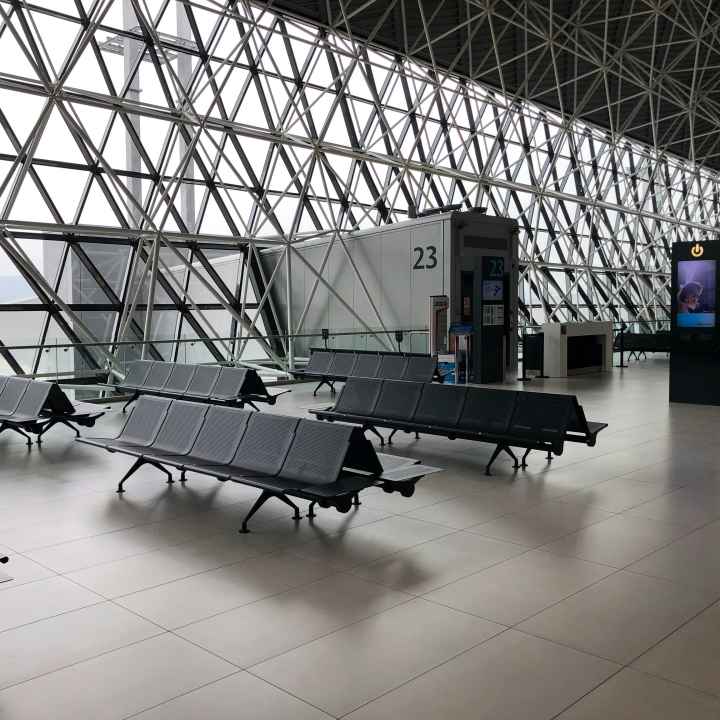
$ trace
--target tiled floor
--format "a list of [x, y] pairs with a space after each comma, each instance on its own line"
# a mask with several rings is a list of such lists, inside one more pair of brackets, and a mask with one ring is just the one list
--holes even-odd
[[[595, 448], [572, 446], [548, 465], [541, 453], [531, 454], [529, 470], [516, 474], [504, 459], [491, 479], [481, 471], [492, 448], [460, 441], [396, 435], [393, 451], [446, 469], [422, 482], [412, 498], [367, 491], [357, 512], [346, 515], [322, 510], [314, 523], [292, 521], [284, 504], [269, 502], [255, 518], [250, 536], [235, 532], [256, 492], [192, 475], [186, 486], [167, 486], [152, 468], [132, 477], [122, 498], [114, 493], [115, 482], [129, 465], [128, 459], [76, 444], [61, 429], [32, 451], [6, 433], [0, 437], [0, 551], [10, 554], [13, 581], [0, 584], [0, 719], [5, 720], [116, 720], [133, 717], [149, 720], [317, 720], [343, 716], [359, 720], [710, 720], [720, 716], [720, 409], [667, 404], [667, 360], [658, 358], [609, 375], [531, 384], [530, 389], [578, 393], [590, 419], [610, 422]], [[271, 411], [299, 414], [330, 399], [312, 398], [310, 385], [299, 385]], [[113, 411], [92, 434], [113, 434], [122, 418]]]

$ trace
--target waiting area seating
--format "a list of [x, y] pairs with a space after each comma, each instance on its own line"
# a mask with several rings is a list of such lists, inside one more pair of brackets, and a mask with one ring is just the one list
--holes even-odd
[[138, 360], [129, 363], [124, 380], [108, 386], [119, 391], [130, 391], [132, 395], [125, 405], [123, 411], [141, 395], [146, 394], [211, 403], [236, 405], [242, 408], [246, 403], [257, 410], [256, 402], [262, 402], [274, 405], [281, 393], [270, 395], [262, 379], [254, 369], [224, 366], [198, 365]]
[[625, 332], [616, 336], [614, 340], [614, 351], [628, 353], [628, 359], [632, 359], [633, 356], [639, 360], [641, 355], [647, 356], [647, 353], [669, 353], [671, 350], [671, 335], [669, 331], [659, 331], [652, 333], [629, 333]]
[[[532, 450], [548, 451], [548, 459], [563, 452], [565, 442], [574, 442], [594, 446], [599, 432], [608, 424], [587, 421], [582, 407], [575, 396], [471, 387], [372, 379], [352, 378], [347, 381], [334, 406], [323, 410], [311, 410], [319, 419], [355, 423], [379, 436], [383, 445], [385, 440], [376, 429], [380, 427], [391, 429], [390, 442], [396, 431], [421, 433], [493, 443], [496, 447], [486, 467], [486, 474], [490, 475], [491, 465], [503, 450], [515, 461], [515, 468], [527, 466], [526, 459]], [[511, 450], [512, 446], [526, 449], [520, 462]]]
[[38, 444], [42, 442], [43, 435], [54, 426], [61, 425], [69, 427], [79, 436], [77, 426], [92, 427], [104, 413], [86, 406], [81, 408], [73, 405], [58, 384], [19, 377], [0, 376], [0, 433], [10, 430], [22, 435], [30, 446], [32, 441], [29, 433], [36, 435]]
[[294, 509], [294, 519], [300, 519], [299, 509], [289, 496], [311, 500], [308, 517], [315, 517], [315, 505], [325, 508], [333, 507], [344, 513], [359, 503], [358, 493], [367, 488], [378, 486], [389, 492], [399, 491], [402, 496], [412, 496], [416, 481], [437, 469], [418, 464], [410, 464], [384, 469], [373, 447], [359, 428], [346, 425], [331, 425], [313, 420], [263, 413], [254, 413], [238, 408], [149, 396], [140, 398], [117, 438], [78, 438], [79, 442], [136, 457], [135, 462], [119, 483], [117, 491], [122, 493], [127, 479], [143, 465], [150, 465], [166, 473], [168, 483], [174, 482], [169, 467], [181, 470], [180, 482], [186, 482], [186, 471], [212, 476], [223, 482], [228, 480], [257, 488], [262, 493], [243, 521], [241, 532], [248, 532], [247, 522], [268, 499], [277, 498]]
[[351, 377], [375, 378], [424, 382], [431, 382], [436, 374], [437, 363], [433, 356], [421, 354], [346, 350], [311, 348], [307, 366], [293, 373], [296, 378], [316, 378], [320, 381], [313, 393], [314, 396], [323, 385], [327, 385], [334, 394], [334, 385], [335, 381], [344, 381]]

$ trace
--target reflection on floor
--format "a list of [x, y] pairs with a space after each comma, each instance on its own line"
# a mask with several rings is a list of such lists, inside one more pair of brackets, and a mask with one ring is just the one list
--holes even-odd
[[[578, 393], [589, 418], [611, 423], [594, 449], [571, 447], [548, 465], [541, 453], [532, 454], [528, 471], [514, 474], [508, 459], [498, 461], [495, 478], [481, 473], [491, 446], [397, 434], [393, 450], [447, 469], [421, 483], [413, 498], [367, 492], [358, 511], [345, 515], [322, 509], [314, 523], [290, 521], [286, 506], [270, 501], [257, 517], [252, 535], [238, 535], [237, 528], [256, 492], [192, 475], [187, 485], [166, 486], [158, 472], [147, 468], [128, 482], [126, 496], [116, 496], [113, 487], [131, 460], [75, 444], [62, 429], [29, 453], [20, 438], [0, 437], [0, 552], [11, 555], [12, 582], [0, 584], [0, 715], [4, 720], [92, 718], [298, 720], [348, 716], [356, 720], [601, 719], [719, 719], [720, 711], [720, 409], [667, 404], [667, 361], [658, 358], [603, 376], [530, 383], [529, 388]], [[312, 384], [298, 386], [271, 411], [297, 415], [331, 400], [327, 393], [313, 399]], [[89, 434], [112, 434], [122, 419], [114, 413]]]

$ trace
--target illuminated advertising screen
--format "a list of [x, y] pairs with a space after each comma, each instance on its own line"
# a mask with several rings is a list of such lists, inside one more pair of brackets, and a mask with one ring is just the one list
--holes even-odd
[[677, 277], [676, 318], [677, 326], [681, 328], [711, 328], [715, 326], [716, 300], [716, 260], [680, 260], [677, 265]]

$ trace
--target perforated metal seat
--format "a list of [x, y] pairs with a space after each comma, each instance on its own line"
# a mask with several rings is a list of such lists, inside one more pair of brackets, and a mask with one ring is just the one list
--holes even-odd
[[251, 413], [241, 409], [210, 405], [207, 410], [202, 426], [192, 447], [187, 455], [165, 456], [163, 461], [180, 466], [187, 469], [197, 469], [202, 470], [210, 466], [223, 466], [228, 465], [234, 456], [244, 433]]
[[216, 383], [212, 390], [211, 397], [224, 400], [233, 400], [239, 398], [248, 372], [246, 368], [222, 367]]
[[406, 357], [395, 355], [386, 355], [382, 357], [381, 364], [377, 374], [379, 378], [391, 380], [400, 380], [404, 377], [408, 362]]
[[333, 353], [329, 351], [312, 349], [307, 366], [304, 368], [303, 373], [321, 376], [325, 374], [327, 371], [333, 358]]
[[7, 379], [0, 395], [0, 415], [5, 416], [10, 416], [16, 411], [24, 394], [31, 383], [29, 379], [15, 377], [11, 377]]
[[422, 390], [422, 383], [413, 383], [400, 381], [384, 380], [382, 386], [379, 397], [372, 413], [373, 417], [410, 421], [414, 416]]
[[349, 378], [339, 396], [335, 406], [335, 411], [351, 415], [365, 417], [371, 417], [382, 387], [382, 381], [366, 378]]
[[140, 389], [151, 390], [162, 390], [170, 376], [174, 367], [172, 363], [158, 362], [154, 362], [145, 381]]
[[573, 397], [556, 394], [523, 392], [518, 394], [517, 403], [509, 427], [508, 434], [513, 437], [522, 438], [536, 438], [543, 441], [559, 444], [563, 442], [573, 409]]
[[407, 359], [407, 365], [402, 379], [409, 381], [424, 382], [428, 383], [432, 381], [436, 365], [435, 357], [430, 356], [409, 356]]
[[333, 360], [328, 369], [327, 376], [344, 378], [350, 375], [356, 360], [356, 354], [353, 352], [344, 352], [336, 351]]
[[316, 421], [302, 419], [298, 425], [290, 448], [279, 474], [282, 479], [313, 485], [326, 485], [335, 482], [342, 468], [353, 430], [349, 425], [333, 425]]
[[[93, 443], [116, 450], [132, 449], [138, 447], [145, 448], [153, 443], [162, 425], [169, 407], [172, 401], [166, 398], [145, 395], [140, 397], [137, 404], [127, 420], [118, 438]], [[94, 439], [83, 439], [89, 442]]]
[[380, 366], [381, 359], [379, 354], [375, 353], [357, 353], [356, 360], [352, 370], [352, 377], [371, 378], [377, 377], [378, 370]]
[[468, 387], [464, 407], [458, 425], [460, 429], [470, 432], [495, 434], [500, 435], [507, 433], [511, 418], [515, 407], [517, 392], [484, 388]]
[[48, 398], [52, 385], [46, 382], [30, 381], [25, 390], [15, 411], [9, 414], [0, 414], [0, 421], [11, 421], [17, 423], [30, 422], [38, 419]]
[[228, 467], [228, 475], [277, 475], [280, 471], [293, 441], [295, 430], [299, 422], [298, 418], [260, 413], [254, 413], [249, 419], [246, 430], [234, 457]]
[[137, 360], [129, 363], [125, 379], [117, 385], [122, 387], [134, 389], [143, 387], [154, 364], [154, 361]]
[[198, 365], [196, 369], [185, 395], [192, 397], [205, 399], [209, 398], [216, 383], [221, 369], [219, 366], [212, 366]]
[[197, 366], [181, 364], [174, 364], [170, 376], [162, 389], [164, 393], [179, 395], [184, 395], [187, 391], [194, 375], [196, 371]]
[[412, 421], [416, 423], [444, 428], [455, 428], [460, 418], [465, 401], [466, 393], [466, 388], [459, 386], [445, 386], [437, 384], [427, 383], [423, 385], [422, 394]]
[[186, 455], [191, 450], [203, 424], [204, 419], [207, 412], [208, 406], [175, 399], [171, 404], [161, 428], [157, 436], [147, 450], [148, 454], [155, 457], [166, 455]]

